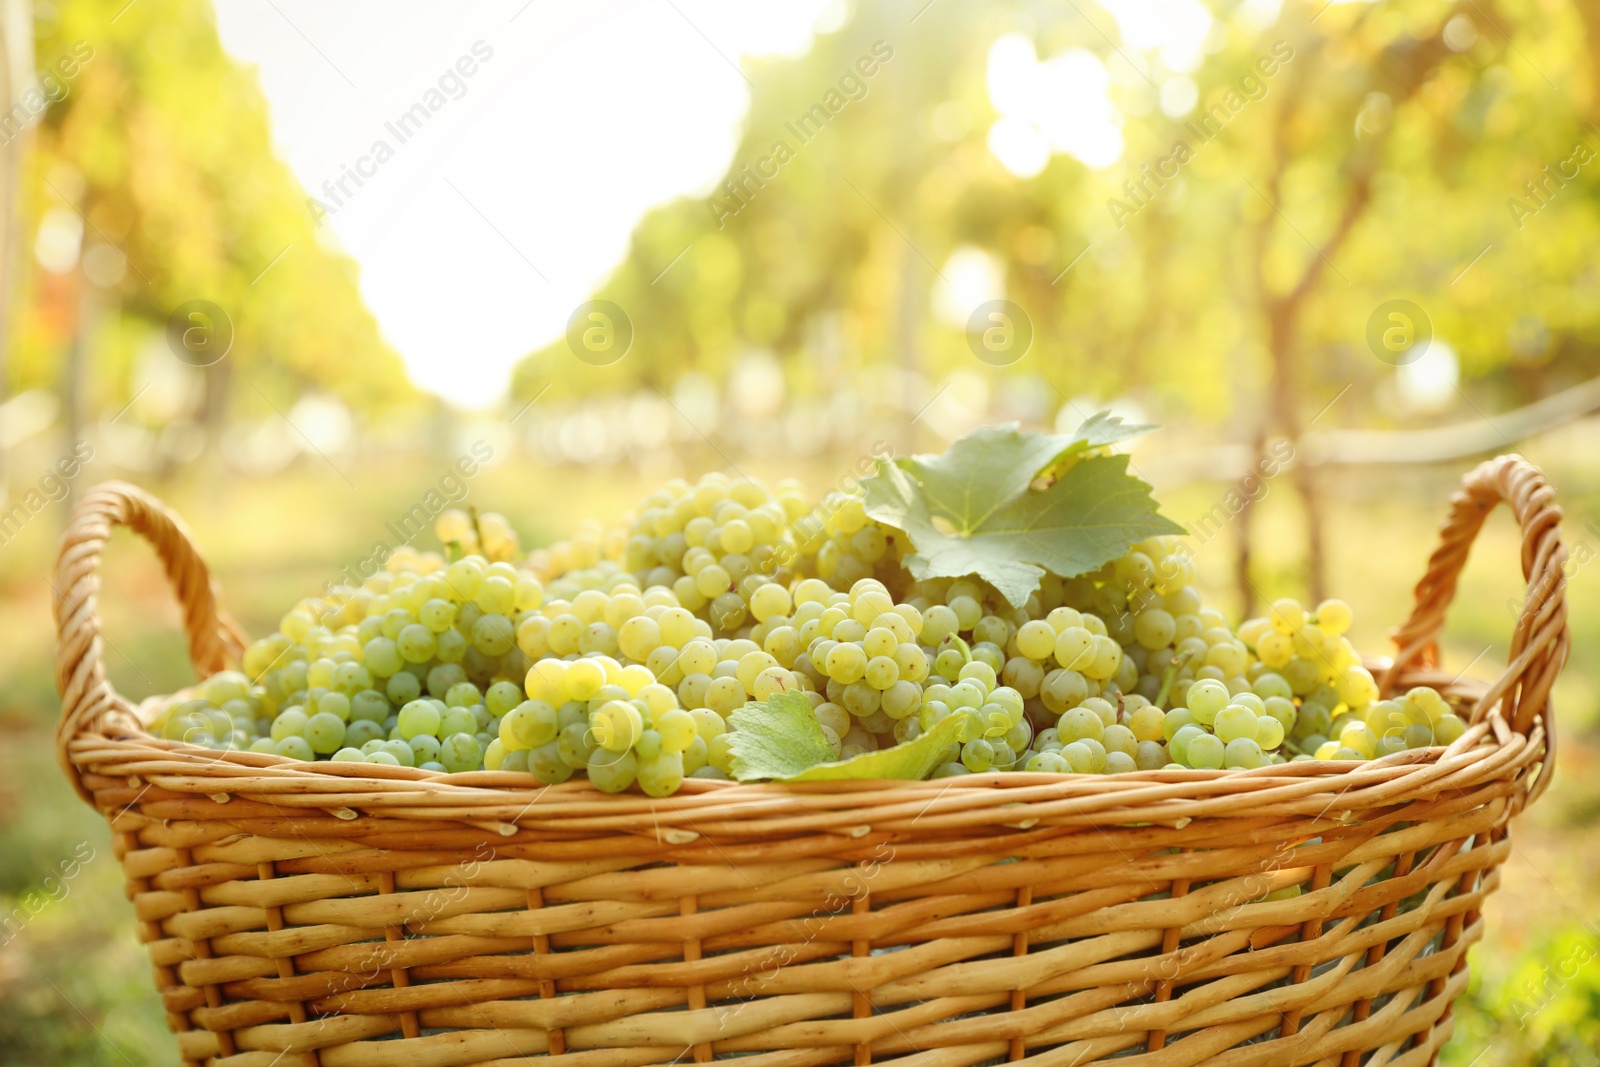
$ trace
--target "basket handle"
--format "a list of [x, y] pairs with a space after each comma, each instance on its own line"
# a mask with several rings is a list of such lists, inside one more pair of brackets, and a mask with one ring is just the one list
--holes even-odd
[[160, 501], [133, 485], [112, 481], [93, 487], [74, 508], [61, 542], [54, 580], [54, 613], [57, 631], [56, 683], [64, 711], [56, 733], [57, 755], [72, 782], [84, 794], [66, 749], [73, 738], [115, 716], [126, 716], [131, 725], [138, 725], [130, 702], [115, 692], [105, 674], [97, 602], [99, 557], [114, 527], [126, 526], [150, 542], [159, 556], [183, 613], [190, 659], [200, 678], [214, 674], [241, 657], [245, 638], [235, 623], [217, 609], [215, 585], [186, 528]]
[[1527, 736], [1536, 720], [1543, 722], [1547, 744], [1555, 742], [1548, 694], [1569, 653], [1570, 637], [1566, 606], [1566, 549], [1560, 537], [1561, 508], [1554, 503], [1554, 491], [1541, 471], [1519, 455], [1509, 454], [1485, 461], [1464, 477], [1461, 488], [1452, 496], [1450, 512], [1441, 530], [1440, 542], [1415, 590], [1416, 603], [1410, 618], [1392, 634], [1399, 651], [1380, 682], [1385, 691], [1405, 668], [1439, 666], [1438, 637], [1472, 543], [1490, 512], [1500, 503], [1508, 504], [1522, 532], [1521, 566], [1529, 587], [1513, 631], [1507, 668], [1471, 710], [1472, 722], [1481, 721], [1498, 702], [1510, 727]]

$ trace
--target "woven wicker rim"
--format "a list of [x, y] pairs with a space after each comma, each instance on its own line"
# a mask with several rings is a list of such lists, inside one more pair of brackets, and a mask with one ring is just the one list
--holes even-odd
[[[93, 803], [80, 774], [100, 768], [151, 781], [172, 792], [264, 802], [283, 814], [312, 808], [353, 820], [360, 812], [418, 820], [419, 830], [442, 819], [511, 834], [520, 828], [573, 837], [618, 830], [681, 842], [705, 835], [747, 839], [824, 831], [851, 837], [917, 827], [920, 832], [1025, 829], [1043, 820], [1055, 825], [1142, 823], [1181, 826], [1194, 818], [1262, 812], [1321, 814], [1332, 804], [1357, 810], [1475, 784], [1514, 765], [1539, 765], [1529, 800], [1548, 787], [1554, 742], [1549, 693], [1570, 648], [1559, 509], [1544, 474], [1519, 455], [1505, 455], [1482, 463], [1462, 480], [1416, 595], [1411, 617], [1393, 633], [1399, 650], [1392, 661], [1373, 661], [1383, 692], [1430, 683], [1470, 708], [1468, 732], [1447, 748], [1420, 749], [1357, 765], [1304, 761], [1243, 771], [1160, 770], [1098, 777], [1007, 772], [922, 782], [834, 782], [778, 786], [689, 779], [679, 793], [663, 801], [629, 794], [604, 796], [583, 780], [542, 788], [520, 773], [488, 772], [449, 775], [410, 768], [296, 760], [256, 753], [220, 753], [154, 737], [142, 728], [163, 698], [136, 706], [114, 691], [105, 674], [97, 603], [99, 557], [114, 527], [127, 526], [153, 544], [181, 606], [191, 662], [202, 679], [239, 660], [246, 638], [219, 606], [216, 587], [186, 528], [160, 501], [129, 483], [105, 482], [84, 495], [71, 516], [56, 567], [57, 680], [64, 711], [56, 736], [58, 759], [81, 796]], [[1529, 590], [1512, 635], [1508, 666], [1491, 684], [1453, 677], [1440, 669], [1438, 637], [1472, 543], [1490, 511], [1506, 502], [1522, 531], [1521, 566]]]

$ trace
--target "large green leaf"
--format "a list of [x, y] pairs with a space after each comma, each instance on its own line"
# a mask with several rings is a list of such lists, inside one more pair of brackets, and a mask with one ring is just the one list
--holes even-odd
[[1015, 607], [1024, 604], [1047, 570], [1067, 578], [1092, 571], [1150, 536], [1181, 533], [1183, 528], [1159, 515], [1147, 484], [1127, 474], [1127, 456], [1079, 457], [1047, 488], [1030, 488], [1040, 472], [1071, 456], [1145, 430], [1099, 414], [1072, 436], [1021, 433], [1013, 426], [984, 428], [956, 442], [943, 455], [914, 457], [894, 463], [880, 462], [877, 473], [862, 481], [867, 514], [906, 533], [915, 552], [904, 561], [916, 578], [977, 576], [988, 582]]

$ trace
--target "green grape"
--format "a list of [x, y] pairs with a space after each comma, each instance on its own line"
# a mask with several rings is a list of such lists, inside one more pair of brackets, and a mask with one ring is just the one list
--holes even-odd
[[346, 730], [345, 722], [335, 714], [326, 711], [322, 711], [310, 717], [304, 729], [304, 737], [314, 753], [325, 755], [332, 754], [344, 746]]
[[400, 766], [400, 761], [396, 756], [387, 750], [379, 750], [365, 756], [365, 762], [372, 764], [380, 764], [394, 766]]
[[1230, 701], [1230, 695], [1226, 686], [1211, 679], [1203, 679], [1190, 686], [1186, 698], [1187, 706], [1197, 722], [1203, 725], [1211, 725], [1217, 715]]
[[885, 690], [899, 681], [900, 673], [898, 664], [890, 656], [880, 655], [871, 658], [867, 663], [863, 675], [866, 682], [876, 690]]
[[502, 717], [499, 732], [508, 749], [517, 750], [537, 748], [553, 741], [558, 731], [558, 715], [556, 709], [544, 701], [529, 700], [517, 705]]
[[314, 760], [316, 754], [310, 743], [305, 737], [296, 734], [286, 736], [276, 741], [273, 750], [277, 755], [304, 761]]
[[1134, 756], [1121, 751], [1110, 751], [1107, 755], [1105, 765], [1102, 773], [1108, 774], [1129, 772], [1139, 769]]
[[962, 746], [961, 763], [974, 773], [980, 773], [988, 770], [994, 765], [995, 750], [993, 745], [982, 737], [968, 742]]
[[698, 733], [698, 727], [694, 718], [690, 713], [681, 709], [674, 709], [663, 714], [655, 725], [660, 737], [663, 750], [668, 753], [681, 753], [687, 750]]
[[755, 677], [751, 692], [752, 698], [758, 701], [764, 701], [779, 693], [790, 691], [797, 685], [791, 672], [780, 666], [774, 666], [764, 670]]
[[590, 754], [587, 764], [587, 774], [590, 781], [596, 788], [608, 793], [620, 793], [633, 784], [637, 776], [638, 762], [631, 751], [612, 751], [598, 747]]
[[1058, 727], [1061, 736], [1065, 741], [1074, 742], [1089, 738], [1098, 739], [1102, 736], [1104, 725], [1100, 717], [1094, 710], [1080, 706], [1069, 710], [1062, 715]]
[[390, 705], [384, 694], [372, 689], [367, 689], [356, 693], [350, 700], [349, 720], [353, 721], [368, 720], [380, 723], [390, 712]]
[[418, 698], [422, 691], [421, 683], [417, 676], [407, 671], [402, 670], [390, 677], [386, 685], [386, 695], [390, 703], [396, 706], [401, 706]]
[[387, 735], [383, 723], [366, 719], [355, 719], [345, 726], [344, 741], [345, 746], [360, 747], [373, 740], [380, 740]]
[[1121, 753], [1126, 755], [1131, 759], [1136, 751], [1138, 740], [1132, 731], [1125, 726], [1113, 724], [1105, 727], [1100, 736], [1100, 741], [1108, 751], [1108, 756], [1113, 753]]
[[1052, 655], [1055, 647], [1057, 635], [1053, 627], [1047, 622], [1040, 620], [1032, 620], [1023, 624], [1016, 633], [1018, 651], [1026, 658], [1037, 661], [1045, 660]]
[[624, 753], [636, 743], [644, 728], [643, 718], [638, 708], [625, 701], [613, 699], [608, 701], [590, 715], [589, 725], [592, 732], [593, 744], [610, 753]]
[[474, 770], [482, 765], [483, 753], [478, 740], [469, 733], [457, 732], [446, 737], [440, 745], [441, 753], [439, 762], [443, 764], [443, 769], [451, 773], [457, 773]]
[[1225, 743], [1214, 735], [1203, 733], [1199, 736], [1191, 738], [1184, 748], [1184, 761], [1188, 766], [1199, 769], [1217, 769], [1223, 766], [1225, 758]]
[[[453, 707], [442, 716], [438, 730], [437, 736], [443, 738], [455, 733], [475, 733], [483, 727], [488, 725], [489, 717], [482, 705], [475, 705], [471, 707]], [[479, 712], [484, 721], [479, 722]]]
[[1467, 723], [1453, 713], [1445, 713], [1438, 716], [1431, 725], [1436, 744], [1447, 746], [1454, 743], [1465, 733]]
[[774, 616], [787, 615], [792, 609], [792, 601], [789, 593], [781, 584], [767, 583], [758, 587], [750, 598], [750, 611], [758, 621], [764, 621]]
[[934, 670], [943, 678], [953, 681], [957, 678], [961, 669], [966, 662], [961, 652], [955, 648], [946, 648], [937, 654], [934, 661]]
[[1216, 736], [1226, 744], [1238, 739], [1255, 739], [1258, 728], [1258, 715], [1248, 707], [1238, 704], [1229, 704], [1216, 714], [1213, 725]]
[[440, 753], [440, 743], [437, 737], [430, 734], [418, 734], [407, 741], [413, 752], [414, 763], [418, 766], [430, 761], [437, 761]]
[[515, 631], [509, 618], [502, 614], [484, 614], [472, 626], [472, 645], [480, 652], [488, 656], [497, 656], [505, 654], [513, 647], [515, 639]]
[[333, 682], [336, 690], [347, 696], [370, 687], [374, 681], [371, 671], [360, 663], [352, 661], [342, 663], [335, 669]]
[[1270, 714], [1258, 717], [1255, 735], [1255, 740], [1264, 751], [1272, 751], [1282, 744], [1285, 736], [1284, 726], [1280, 720], [1273, 715]]
[[1087, 774], [1095, 772], [1095, 762], [1093, 750], [1081, 741], [1074, 741], [1062, 748], [1060, 754], [1067, 763], [1071, 773]]
[[343, 747], [336, 752], [329, 758], [335, 762], [365, 762], [365, 756], [358, 747]]
[[436, 598], [427, 601], [418, 609], [418, 621], [435, 633], [441, 633], [450, 628], [456, 619], [457, 605], [449, 600]]
[[1152, 608], [1139, 613], [1133, 624], [1133, 636], [1140, 646], [1152, 650], [1162, 648], [1172, 644], [1176, 635], [1176, 623], [1172, 614], [1162, 608]]
[[[1266, 762], [1261, 748], [1253, 738], [1239, 737], [1226, 743], [1224, 754], [1224, 765], [1229, 768], [1252, 768], [1261, 766]], [[1190, 750], [1192, 755], [1194, 747], [1191, 743]]]
[[415, 754], [408, 742], [400, 739], [392, 739], [381, 742], [378, 751], [387, 752], [396, 758], [400, 765], [410, 767], [415, 765]]
[[418, 699], [410, 702], [401, 708], [398, 714], [397, 727], [403, 737], [408, 739], [419, 734], [436, 734], [442, 718], [441, 712], [430, 700]]
[[400, 654], [407, 662], [420, 664], [432, 659], [438, 642], [434, 632], [418, 623], [411, 623], [402, 628], [395, 638], [396, 646]]
[[470, 681], [460, 681], [449, 686], [444, 696], [446, 705], [452, 707], [467, 707], [479, 702], [481, 697], [480, 689]]
[[303, 708], [294, 705], [280, 713], [273, 721], [270, 735], [273, 741], [281, 741], [291, 737], [303, 736], [309, 717]]
[[1134, 759], [1138, 770], [1153, 770], [1160, 769], [1167, 764], [1169, 757], [1168, 750], [1158, 741], [1140, 741], [1137, 747]]
[[828, 676], [842, 684], [848, 684], [858, 681], [864, 676], [869, 660], [860, 646], [850, 642], [837, 643], [828, 653], [825, 666]]
[[[653, 797], [664, 797], [677, 791], [684, 779], [688, 753], [665, 751], [651, 759], [640, 762], [636, 772], [638, 784], [646, 794]], [[704, 765], [702, 756], [702, 763], [694, 769], [700, 770]]]

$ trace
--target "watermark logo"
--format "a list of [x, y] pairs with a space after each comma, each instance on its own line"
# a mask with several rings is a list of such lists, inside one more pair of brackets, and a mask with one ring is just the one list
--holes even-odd
[[979, 360], [992, 366], [1002, 367], [1014, 364], [1026, 356], [1034, 338], [1034, 329], [1030, 317], [1020, 306], [1009, 300], [997, 299], [984, 302], [975, 308], [968, 320], [967, 341], [970, 349]]
[[226, 311], [209, 300], [191, 300], [173, 310], [166, 321], [166, 331], [169, 348], [182, 361], [194, 367], [206, 367], [216, 363], [226, 356], [234, 341], [234, 326]]
[[566, 337], [569, 348], [582, 361], [593, 366], [609, 366], [621, 360], [630, 349], [634, 338], [634, 330], [631, 319], [620, 306], [609, 300], [598, 299], [584, 302], [575, 309], [567, 323]]
[[1378, 359], [1393, 366], [1403, 366], [1414, 362], [1426, 352], [1434, 335], [1430, 318], [1422, 308], [1411, 300], [1393, 299], [1377, 305], [1369, 317], [1366, 328], [1366, 340], [1369, 348]]

